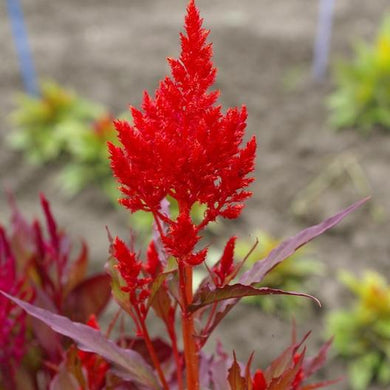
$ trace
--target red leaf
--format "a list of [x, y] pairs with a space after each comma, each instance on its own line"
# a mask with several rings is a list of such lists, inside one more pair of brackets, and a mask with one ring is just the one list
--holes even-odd
[[211, 289], [207, 286], [197, 294], [197, 300], [190, 306], [190, 310], [193, 312], [204, 306], [217, 302], [234, 298], [241, 298], [246, 296], [269, 295], [275, 294], [282, 295], [287, 295], [300, 296], [313, 299], [315, 301], [320, 305], [320, 302], [314, 297], [308, 294], [282, 290], [265, 287], [258, 288], [250, 286], [246, 286], [241, 284], [235, 284], [231, 285], [227, 285], [219, 288]]
[[81, 251], [77, 259], [70, 265], [69, 270], [67, 277], [67, 282], [64, 291], [65, 296], [74, 288], [84, 279], [86, 273], [88, 262], [88, 248], [84, 241], [82, 245]]
[[333, 338], [331, 338], [323, 345], [318, 353], [315, 357], [308, 359], [304, 366], [305, 374], [308, 376], [310, 376], [323, 366], [326, 361], [328, 352], [333, 340]]
[[[340, 222], [345, 217], [369, 200], [369, 196], [355, 203], [344, 210], [327, 219], [321, 223], [308, 228], [302, 231], [295, 236], [283, 242], [269, 254], [267, 258], [256, 263], [250, 270], [243, 274], [239, 280], [240, 283], [247, 285], [259, 283], [270, 270], [285, 259], [290, 256], [301, 246], [320, 235]], [[239, 301], [239, 297], [235, 299], [227, 300], [221, 304], [216, 313], [213, 322], [210, 327], [204, 330], [202, 344], [206, 343], [207, 339], [211, 333], [221, 321]]]
[[3, 292], [0, 292], [5, 296], [24, 309], [27, 313], [40, 320], [62, 335], [72, 338], [78, 345], [81, 350], [95, 353], [118, 366], [122, 375], [148, 388], [156, 390], [160, 388], [152, 369], [145, 361], [140, 354], [132, 350], [120, 348], [112, 341], [104, 337], [101, 332], [81, 323], [74, 322], [63, 316], [57, 315], [11, 296]]
[[370, 198], [365, 198], [350, 206], [346, 209], [327, 219], [319, 224], [315, 225], [304, 230], [287, 240], [282, 242], [279, 246], [272, 250], [268, 256], [264, 260], [256, 262], [253, 267], [242, 275], [239, 282], [246, 285], [250, 285], [256, 283], [260, 283], [266, 274], [278, 264], [293, 254], [299, 248], [337, 224], [346, 216], [366, 202]]
[[232, 365], [228, 371], [228, 381], [230, 385], [231, 390], [247, 390], [247, 384], [245, 379], [241, 374], [241, 369], [236, 359], [236, 355], [233, 351], [234, 356], [234, 360], [232, 364]]
[[[151, 365], [153, 365], [149, 352], [144, 339], [140, 338], [134, 338], [130, 339], [130, 338], [123, 341], [125, 341], [130, 349], [135, 351], [139, 353], [145, 360], [147, 362]], [[152, 343], [159, 361], [162, 363], [167, 360], [172, 354], [172, 349], [162, 338], [156, 338], [151, 340]]]
[[92, 313], [98, 316], [106, 306], [111, 296], [111, 279], [109, 275], [105, 274], [99, 274], [85, 280], [76, 286], [68, 295], [65, 300], [64, 307], [64, 313], [70, 317], [74, 321], [85, 323], [89, 318]]

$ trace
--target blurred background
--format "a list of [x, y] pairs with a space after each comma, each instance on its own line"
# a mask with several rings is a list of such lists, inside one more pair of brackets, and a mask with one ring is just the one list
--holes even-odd
[[[271, 244], [319, 221], [367, 195], [372, 195], [371, 202], [317, 241], [298, 260], [307, 263], [298, 269], [286, 269], [281, 284], [298, 280], [296, 287], [319, 298], [323, 306], [320, 310], [310, 302], [303, 307], [296, 303], [299, 298], [272, 298], [277, 303], [246, 302], [232, 312], [219, 331], [227, 351], [234, 348], [242, 361], [255, 349], [258, 364], [265, 366], [289, 343], [292, 315], [296, 319], [300, 335], [312, 329], [310, 345], [315, 349], [331, 333], [340, 332], [339, 348], [334, 348], [323, 376], [334, 378], [347, 371], [353, 376], [369, 366], [367, 378], [341, 382], [334, 389], [389, 389], [390, 374], [380, 367], [383, 361], [390, 368], [390, 330], [374, 334], [375, 344], [359, 343], [358, 354], [345, 351], [345, 330], [351, 325], [341, 318], [330, 319], [335, 309], [356, 313], [355, 325], [361, 318], [356, 305], [384, 300], [378, 315], [390, 320], [390, 292], [386, 283], [390, 282], [390, 184], [389, 178], [390, 121], [390, 24], [384, 18], [390, 7], [387, 0], [345, 0], [341, 1], [311, 0], [196, 0], [214, 48], [214, 60], [218, 70], [216, 87], [221, 91], [220, 103], [225, 107], [248, 105], [248, 136], [256, 134], [259, 146], [253, 196], [240, 219], [234, 222], [219, 221], [207, 239], [219, 249], [231, 233], [238, 235], [244, 249], [258, 237]], [[139, 106], [144, 89], [153, 92], [162, 78], [169, 72], [166, 59], [179, 54], [179, 40], [186, 4], [186, 0], [60, 0], [20, 0], [38, 91], [36, 98], [21, 95], [34, 91], [34, 76], [30, 74], [30, 85], [23, 82], [23, 68], [28, 68], [28, 58], [18, 59], [18, 44], [22, 38], [20, 13], [12, 11], [11, 0], [0, 2], [0, 185], [13, 193], [20, 209], [26, 216], [40, 216], [39, 192], [46, 193], [58, 222], [78, 245], [82, 237], [88, 242], [94, 270], [101, 269], [107, 259], [108, 243], [105, 226], [113, 233], [128, 238], [130, 225], [141, 235], [146, 223], [142, 217], [129, 220], [128, 213], [114, 205], [117, 196], [105, 160], [105, 141], [112, 138], [111, 118], [126, 117], [128, 104]], [[0, 195], [0, 224], [7, 226], [10, 210], [6, 195], [3, 191]], [[368, 268], [389, 279], [384, 282], [375, 277], [363, 279]], [[340, 270], [346, 270], [361, 281], [353, 284], [349, 275], [340, 277]], [[378, 356], [366, 362], [362, 357], [372, 352], [378, 346]], [[361, 328], [370, 329], [370, 323], [362, 321]]]

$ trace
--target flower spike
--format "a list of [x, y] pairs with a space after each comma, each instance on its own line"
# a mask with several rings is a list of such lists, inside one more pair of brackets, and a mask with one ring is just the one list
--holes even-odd
[[[161, 82], [153, 98], [145, 92], [141, 110], [131, 106], [133, 121], [132, 125], [125, 121], [114, 121], [122, 147], [109, 144], [112, 168], [124, 197], [120, 202], [132, 212], [141, 210], [158, 213], [161, 201], [168, 196], [176, 200], [179, 207], [179, 217], [171, 221], [170, 232], [165, 240], [169, 253], [175, 255], [171, 244], [175, 237], [183, 237], [184, 231], [191, 232], [190, 245], [175, 242], [176, 250], [180, 247], [184, 248], [186, 253], [180, 253], [180, 257], [190, 256], [199, 238], [197, 232], [219, 216], [227, 218], [237, 218], [243, 207], [243, 201], [252, 194], [245, 189], [254, 179], [248, 175], [254, 170], [256, 143], [254, 136], [245, 147], [241, 147], [246, 125], [247, 113], [246, 108], [229, 108], [225, 115], [220, 105], [215, 104], [220, 92], [209, 90], [215, 81], [216, 69], [212, 63], [212, 45], [207, 42], [209, 31], [202, 27], [202, 20], [193, 0], [188, 4], [185, 22], [185, 33], [180, 34], [181, 44], [181, 53], [178, 59], [168, 59], [172, 75]], [[205, 217], [197, 227], [189, 217], [192, 206], [197, 202], [206, 205]]]

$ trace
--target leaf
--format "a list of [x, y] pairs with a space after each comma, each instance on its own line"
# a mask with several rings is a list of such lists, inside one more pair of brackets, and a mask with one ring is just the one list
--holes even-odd
[[129, 298], [129, 294], [124, 292], [121, 287], [122, 287], [122, 281], [119, 272], [114, 268], [115, 262], [112, 258], [106, 263], [106, 268], [111, 276], [111, 292], [113, 297], [120, 307], [127, 313], [133, 316], [132, 307]]
[[251, 366], [254, 356], [254, 352], [252, 352], [249, 358], [245, 368], [245, 377], [247, 385], [247, 390], [252, 390], [253, 386], [252, 385]]
[[237, 361], [236, 357], [235, 352], [233, 352], [234, 356], [234, 360], [231, 367], [229, 368], [228, 373], [228, 381], [230, 385], [231, 390], [247, 390], [246, 381], [244, 377], [242, 377], [241, 373], [241, 369]]
[[177, 273], [176, 269], [171, 271], [168, 271], [160, 274], [155, 278], [151, 285], [150, 290], [150, 295], [148, 301], [148, 308], [154, 304], [154, 300], [156, 299], [156, 295], [160, 290], [161, 289], [164, 282], [168, 277], [173, 275]]
[[193, 312], [204, 306], [217, 302], [234, 298], [236, 299], [248, 296], [267, 295], [275, 294], [282, 295], [287, 295], [300, 296], [310, 298], [317, 302], [321, 306], [319, 300], [308, 294], [282, 290], [265, 287], [258, 288], [241, 284], [234, 284], [232, 285], [228, 285], [219, 288], [211, 289], [207, 286], [198, 293], [197, 300], [188, 308]]
[[[213, 390], [226, 390], [228, 387], [228, 381], [227, 377], [228, 367], [228, 355], [225, 353], [223, 351], [219, 341], [217, 341], [217, 352], [209, 362], [210, 384]], [[201, 358], [202, 360], [202, 353]]]
[[[249, 285], [259, 283], [266, 274], [274, 267], [285, 259], [292, 255], [297, 249], [339, 223], [345, 217], [369, 200], [369, 196], [349, 206], [344, 210], [327, 219], [321, 223], [308, 228], [289, 239], [283, 242], [276, 248], [263, 260], [256, 263], [250, 270], [243, 274], [239, 280], [240, 284]], [[211, 333], [221, 321], [239, 301], [239, 297], [234, 299], [228, 300], [223, 302], [216, 312], [213, 323], [206, 329], [202, 330], [202, 345], [204, 345]]]
[[106, 274], [99, 274], [85, 280], [76, 286], [68, 295], [65, 300], [64, 309], [65, 314], [69, 316], [71, 320], [85, 323], [91, 314], [99, 315], [107, 304], [111, 296], [111, 287], [110, 289], [111, 280], [110, 276]]
[[145, 361], [137, 352], [127, 349], [120, 348], [111, 340], [104, 337], [101, 332], [90, 327], [90, 326], [79, 323], [73, 322], [67, 318], [50, 312], [13, 297], [3, 292], [0, 292], [5, 296], [21, 307], [32, 316], [41, 320], [57, 332], [73, 339], [81, 350], [95, 353], [110, 361], [120, 367], [125, 374], [134, 381], [151, 389], [159, 389], [159, 385], [151, 367]]
[[82, 247], [80, 253], [78, 257], [70, 266], [67, 278], [67, 282], [65, 288], [64, 294], [66, 295], [77, 285], [84, 279], [86, 273], [88, 261], [88, 248], [85, 242], [82, 242]]
[[72, 373], [68, 372], [66, 367], [63, 363], [60, 368], [60, 370], [53, 379], [50, 384], [49, 390], [65, 390], [63, 389], [72, 390], [77, 390], [81, 389], [76, 379]]
[[239, 282], [246, 285], [250, 285], [256, 283], [260, 283], [266, 274], [278, 264], [293, 254], [299, 248], [337, 224], [346, 216], [366, 202], [369, 198], [367, 197], [355, 203], [344, 210], [318, 224], [305, 229], [296, 235], [284, 241], [274, 249], [270, 253], [264, 260], [256, 262], [252, 268], [246, 272], [240, 277]]
[[288, 347], [276, 358], [275, 358], [267, 368], [265, 372], [265, 376], [268, 382], [273, 378], [279, 377], [284, 373], [293, 362], [293, 358], [298, 350], [305, 342], [309, 336], [311, 332], [307, 332], [303, 337], [300, 342], [294, 343]]
[[327, 354], [330, 348], [333, 341], [333, 337], [324, 344], [322, 346], [320, 350], [316, 356], [305, 361], [304, 365], [305, 373], [307, 376], [311, 376], [313, 374], [322, 367], [325, 363], [327, 358]]
[[337, 379], [335, 380], [323, 381], [310, 384], [303, 386], [301, 390], [313, 390], [330, 386], [339, 382], [342, 379]]
[[[151, 365], [153, 364], [150, 354], [145, 342], [143, 338], [127, 338], [123, 341], [126, 341], [126, 345], [130, 347], [132, 351], [133, 350], [139, 353], [145, 360], [147, 362]], [[156, 355], [160, 363], [167, 361], [172, 355], [172, 349], [170, 345], [165, 342], [162, 338], [153, 338], [151, 342], [156, 352]]]
[[158, 317], [161, 318], [168, 326], [170, 323], [171, 299], [169, 295], [165, 286], [161, 285], [160, 287], [154, 295], [151, 305], [155, 312]]
[[[285, 368], [285, 370], [281, 373], [280, 377], [274, 377], [269, 385], [269, 390], [283, 390], [292, 388], [292, 384], [302, 365], [304, 357], [305, 349], [300, 355], [298, 362], [292, 362], [293, 365]], [[292, 361], [292, 357], [291, 358]]]

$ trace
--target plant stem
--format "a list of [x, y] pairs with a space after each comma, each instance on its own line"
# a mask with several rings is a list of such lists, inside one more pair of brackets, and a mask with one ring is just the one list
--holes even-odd
[[180, 290], [183, 303], [182, 322], [182, 327], [184, 351], [186, 371], [187, 390], [199, 390], [198, 353], [194, 337], [195, 332], [193, 314], [187, 309], [192, 302], [193, 297], [192, 294], [192, 267], [183, 263], [183, 261], [179, 261]]
[[157, 371], [159, 377], [164, 390], [169, 390], [169, 387], [164, 375], [163, 370], [162, 372], [161, 366], [154, 347], [149, 335], [145, 322], [142, 318], [140, 318], [140, 322], [142, 327], [143, 333], [143, 338], [147, 347], [150, 356], [152, 360], [154, 366]]
[[177, 342], [177, 338], [174, 323], [174, 319], [171, 324], [167, 324], [169, 336], [170, 336], [172, 344], [172, 348], [177, 369], [177, 373], [178, 385], [179, 390], [184, 390], [183, 378], [182, 361], [180, 357]]

